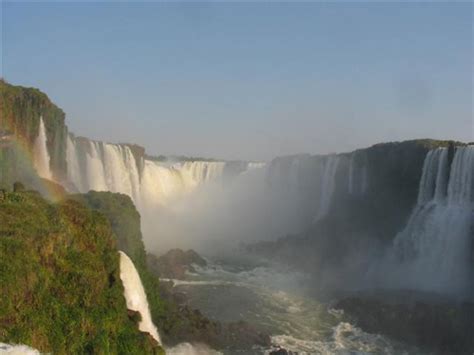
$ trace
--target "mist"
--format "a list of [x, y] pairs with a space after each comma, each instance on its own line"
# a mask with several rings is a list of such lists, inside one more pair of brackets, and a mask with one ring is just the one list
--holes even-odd
[[175, 197], [164, 206], [153, 209], [146, 208], [143, 214], [143, 227], [147, 248], [152, 252], [164, 251], [173, 247], [188, 248], [193, 248], [205, 254], [211, 254], [219, 250], [236, 248], [243, 243], [275, 239], [288, 233], [298, 231], [301, 226], [300, 219], [297, 214], [298, 208], [296, 197], [288, 193], [268, 186], [268, 173], [266, 167], [259, 167], [241, 173], [237, 176], [228, 178], [220, 177], [212, 181], [205, 182], [193, 190]]
[[[312, 287], [316, 290], [358, 290], [382, 288], [399, 289], [415, 289], [464, 298], [469, 297], [472, 287], [469, 281], [470, 240], [472, 213], [470, 198], [472, 161], [470, 148], [459, 148], [451, 174], [451, 182], [448, 188], [449, 168], [446, 163], [434, 161], [436, 168], [431, 167], [429, 160], [436, 153], [447, 159], [447, 149], [441, 148], [426, 155], [423, 169], [418, 167], [421, 181], [416, 205], [394, 206], [392, 221], [373, 221], [375, 211], [370, 200], [371, 196], [394, 188], [389, 186], [379, 186], [370, 151], [362, 150], [349, 154], [322, 156], [299, 155], [279, 158], [256, 168], [244, 171], [232, 176], [221, 175], [201, 182], [190, 190], [175, 195], [163, 205], [142, 207], [142, 222], [146, 245], [150, 253], [161, 254], [172, 248], [194, 249], [205, 255], [251, 254], [256, 258], [264, 256], [281, 265], [299, 267], [313, 275]], [[444, 240], [450, 234], [450, 241]]]
[[66, 344], [80, 352], [151, 352], [198, 355], [379, 354], [474, 354], [474, 123], [472, 115], [473, 4], [464, 2], [319, 1], [299, 2], [193, 2], [125, 1], [45, 3], [4, 1], [0, 6], [2, 56], [0, 60], [0, 214], [0, 251], [5, 253], [2, 283], [8, 285], [7, 297], [0, 297], [0, 309], [8, 309], [0, 318], [0, 352], [62, 353]]

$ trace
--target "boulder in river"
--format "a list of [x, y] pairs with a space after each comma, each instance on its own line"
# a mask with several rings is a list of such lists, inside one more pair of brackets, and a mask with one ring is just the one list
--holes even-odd
[[192, 265], [197, 265], [202, 267], [207, 265], [206, 260], [193, 250], [184, 251], [180, 249], [172, 249], [165, 254], [159, 257], [157, 257], [151, 254], [148, 254], [148, 264], [153, 272], [163, 278], [184, 279], [185, 275], [187, 271], [192, 272], [196, 271]]

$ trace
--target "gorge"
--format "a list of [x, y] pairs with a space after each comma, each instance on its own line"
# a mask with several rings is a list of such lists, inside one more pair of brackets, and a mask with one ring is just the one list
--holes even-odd
[[[231, 322], [247, 321], [263, 334], [271, 335], [272, 346], [261, 345], [238, 349], [221, 346], [218, 350], [224, 352], [270, 353], [278, 346], [300, 353], [404, 353], [444, 352], [426, 340], [419, 342], [382, 327], [376, 329], [344, 298], [357, 297], [367, 292], [412, 292], [425, 303], [437, 297], [455, 313], [459, 304], [470, 310], [474, 292], [474, 144], [426, 139], [380, 144], [351, 152], [325, 155], [302, 154], [275, 158], [269, 162], [239, 161], [218, 161], [211, 159], [163, 159], [146, 155], [144, 148], [133, 144], [112, 144], [75, 136], [66, 126], [64, 113], [38, 90], [14, 86], [2, 81], [0, 133], [13, 137], [8, 143], [0, 145], [0, 185], [3, 189], [0, 210], [4, 210], [0, 232], [4, 257], [11, 258], [14, 248], [26, 248], [29, 257], [43, 267], [55, 265], [68, 276], [72, 269], [86, 289], [88, 283], [75, 268], [86, 264], [89, 257], [103, 274], [93, 276], [94, 269], [88, 269], [87, 277], [101, 285], [94, 289], [106, 310], [109, 286], [117, 307], [114, 314], [136, 347], [154, 351], [163, 343], [169, 353], [211, 353], [212, 349], [191, 338], [171, 341], [175, 323], [166, 316], [167, 308], [160, 303], [158, 279], [147, 267], [146, 253], [160, 255], [173, 248], [193, 248], [206, 258], [208, 265], [198, 266], [179, 280], [173, 278], [173, 290], [187, 295], [186, 305], [201, 310], [210, 320], [227, 324], [226, 333], [245, 334], [248, 328]], [[15, 315], [16, 323], [7, 317], [0, 317], [0, 343], [6, 338], [32, 340], [26, 345], [62, 353], [64, 344], [47, 341], [53, 335], [36, 334], [24, 336], [11, 330], [26, 319]], [[42, 225], [21, 233], [11, 216], [28, 212], [41, 216]], [[44, 201], [34, 193], [9, 190], [16, 180], [60, 205]], [[116, 282], [119, 262], [121, 272], [127, 267], [128, 277], [122, 277], [126, 300], [119, 300], [121, 286]], [[22, 291], [10, 278], [7, 296], [17, 300]], [[75, 230], [74, 235], [91, 234], [90, 239], [71, 240], [67, 230]], [[58, 230], [48, 224], [49, 213], [62, 221]], [[466, 341], [459, 353], [473, 352], [472, 342]], [[70, 255], [61, 245], [67, 241], [78, 254]], [[374, 310], [374, 315], [392, 296], [377, 296], [383, 298]], [[35, 265], [29, 265], [25, 280], [33, 279]], [[195, 316], [213, 330], [221, 326], [205, 320]], [[108, 337], [122, 339], [111, 325]], [[133, 322], [152, 337], [154, 342], [135, 329]], [[26, 239], [19, 244], [7, 239], [14, 235]], [[92, 300], [86, 299], [86, 308], [94, 315]], [[336, 299], [347, 314], [332, 308]], [[40, 251], [38, 257], [27, 243], [34, 243]], [[14, 305], [7, 303], [4, 310], [15, 314]], [[140, 313], [138, 319], [132, 314], [127, 318], [127, 309]], [[62, 192], [51, 187], [53, 183], [65, 187]], [[466, 321], [467, 335], [474, 325]], [[66, 223], [61, 215], [65, 210], [68, 218]], [[450, 318], [442, 328], [449, 329]], [[34, 240], [36, 233], [45, 240]], [[45, 296], [50, 307], [55, 303]], [[75, 329], [71, 320], [70, 331]]]

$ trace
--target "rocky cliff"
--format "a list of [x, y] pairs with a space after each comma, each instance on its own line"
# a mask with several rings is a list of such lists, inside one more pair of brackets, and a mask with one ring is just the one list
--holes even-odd
[[271, 164], [268, 175], [269, 183], [281, 190], [287, 186], [297, 198], [297, 214], [302, 217], [302, 231], [282, 237], [276, 241], [259, 243], [249, 246], [248, 250], [280, 262], [294, 265], [312, 273], [322, 288], [350, 288], [361, 284], [361, 279], [374, 257], [382, 255], [385, 248], [391, 246], [396, 236], [405, 226], [416, 203], [425, 158], [431, 149], [442, 147], [449, 149], [451, 162], [455, 146], [464, 146], [464, 143], [425, 139], [400, 142], [384, 143], [349, 153], [325, 156], [296, 156], [277, 158]]
[[59, 180], [65, 179], [66, 165], [66, 142], [67, 128], [65, 122], [65, 115], [63, 111], [51, 102], [47, 95], [37, 89], [11, 85], [2, 80], [0, 83], [0, 131], [5, 135], [12, 135], [16, 148], [27, 151], [31, 151], [38, 133], [40, 119], [43, 119], [48, 137], [47, 146], [51, 159], [51, 169], [55, 177]]
[[[17, 180], [27, 181], [37, 189], [39, 185], [32, 176], [32, 157], [34, 153], [34, 146], [39, 132], [40, 120], [43, 120], [47, 139], [46, 143], [50, 159], [50, 166], [53, 180], [68, 187], [67, 176], [67, 140], [70, 133], [65, 120], [65, 113], [50, 100], [46, 94], [35, 88], [29, 88], [12, 85], [0, 79], [0, 165], [3, 169], [0, 173], [0, 186], [8, 187], [13, 182]], [[138, 171], [142, 168], [142, 161], [145, 154], [144, 148], [134, 144], [123, 143], [118, 146], [128, 147], [136, 159]], [[86, 138], [78, 138], [78, 143], [88, 146], [90, 141]]]

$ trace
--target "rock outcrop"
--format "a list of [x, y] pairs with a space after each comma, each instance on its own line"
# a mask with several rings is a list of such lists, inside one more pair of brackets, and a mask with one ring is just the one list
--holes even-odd
[[427, 295], [414, 296], [413, 292], [399, 292], [390, 296], [386, 292], [375, 296], [356, 296], [343, 299], [336, 303], [335, 307], [343, 310], [356, 324], [367, 332], [380, 333], [401, 341], [424, 348], [428, 351], [440, 354], [470, 354], [474, 352], [474, 303], [465, 302], [455, 303], [440, 299], [432, 299]]
[[149, 254], [147, 259], [150, 269], [161, 278], [180, 279], [184, 279], [185, 275], [187, 271], [192, 272], [196, 271], [192, 265], [197, 265], [202, 267], [207, 265], [207, 261], [193, 250], [184, 251], [180, 249], [172, 249], [165, 254], [159, 257], [154, 256], [153, 254]]

